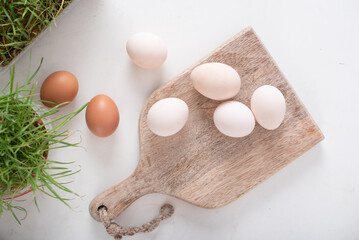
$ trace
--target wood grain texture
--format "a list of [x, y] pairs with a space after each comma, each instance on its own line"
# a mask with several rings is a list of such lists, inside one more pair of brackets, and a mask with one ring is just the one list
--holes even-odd
[[[204, 208], [218, 208], [230, 203], [247, 192], [301, 155], [323, 139], [322, 134], [296, 95], [259, 39], [251, 28], [247, 28], [222, 45], [213, 52], [163, 86], [152, 94], [144, 105], [139, 121], [140, 159], [137, 169], [129, 178], [99, 195], [90, 203], [90, 213], [95, 219], [99, 220], [97, 209], [102, 205], [107, 207], [110, 218], [114, 219], [134, 201], [145, 194], [152, 193], [160, 193], [167, 194]], [[221, 102], [208, 99], [200, 94], [194, 89], [190, 79], [191, 70], [198, 65], [207, 62], [219, 62], [227, 64], [234, 68], [241, 75], [242, 85], [240, 92], [234, 99], [250, 106], [250, 99], [255, 89], [266, 84], [275, 86], [282, 92], [286, 100], [287, 110], [284, 120], [280, 127], [272, 131], [267, 130], [256, 124], [254, 131], [248, 136], [241, 138], [231, 138], [220, 133], [214, 125], [212, 116], [215, 109]], [[149, 108], [157, 101], [168, 97], [175, 97], [183, 99], [188, 105], [190, 110], [189, 120], [180, 132], [170, 137], [159, 137], [152, 133], [147, 126], [146, 119]]]

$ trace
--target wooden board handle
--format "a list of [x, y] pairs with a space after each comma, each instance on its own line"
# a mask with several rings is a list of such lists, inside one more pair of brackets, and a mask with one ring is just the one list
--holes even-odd
[[108, 215], [111, 220], [118, 216], [128, 207], [136, 200], [142, 196], [151, 192], [148, 184], [143, 184], [145, 183], [144, 179], [140, 179], [135, 173], [120, 183], [114, 186], [95, 197], [90, 204], [89, 209], [91, 215], [95, 220], [100, 221], [98, 209], [102, 206], [106, 206]]

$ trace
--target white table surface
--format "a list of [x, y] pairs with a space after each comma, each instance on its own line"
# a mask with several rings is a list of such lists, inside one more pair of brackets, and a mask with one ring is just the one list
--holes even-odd
[[[136, 167], [139, 155], [137, 125], [140, 111], [144, 102], [151, 92], [248, 25], [253, 27], [325, 135], [326, 139], [269, 179], [230, 205], [216, 210], [201, 209], [179, 200], [159, 194], [148, 195], [135, 202], [116, 220], [123, 225], [139, 225], [155, 216], [161, 204], [168, 200], [176, 207], [174, 216], [161, 224], [157, 230], [151, 233], [135, 235], [132, 239], [204, 239], [208, 240], [227, 239], [257, 240], [343, 239], [350, 240], [359, 239], [359, 114], [358, 110], [359, 70], [358, 60], [359, 48], [359, 2], [355, 0], [349, 1], [321, 1], [199, 0], [166, 1], [162, 0], [79, 0], [58, 20], [56, 25], [32, 45], [32, 69], [36, 67], [42, 56], [44, 63], [37, 77], [39, 84], [51, 73], [58, 70], [69, 70], [79, 78], [80, 88], [76, 101], [63, 109], [63, 113], [77, 108], [97, 94], [103, 93], [113, 97], [119, 108], [122, 119], [115, 135], [104, 139], [93, 136], [86, 127], [83, 111], [68, 127], [75, 133], [70, 140], [75, 141], [81, 139], [83, 148], [59, 150], [51, 153], [55, 160], [75, 160], [82, 170], [73, 178], [75, 182], [69, 186], [84, 197], [71, 201], [72, 211], [57, 200], [38, 195], [40, 214], [32, 203], [27, 203], [28, 215], [20, 227], [8, 213], [0, 218], [0, 240], [42, 239], [60, 240], [67, 239], [110, 239], [102, 225], [91, 218], [88, 212], [88, 205], [94, 196], [129, 176]], [[139, 31], [151, 31], [161, 36], [167, 44], [169, 53], [167, 61], [161, 68], [153, 71], [139, 69], [130, 62], [125, 50], [125, 44], [130, 35]], [[17, 79], [22, 82], [26, 72], [30, 51], [17, 58]], [[5, 69], [0, 74], [2, 86], [8, 79], [9, 71]]]

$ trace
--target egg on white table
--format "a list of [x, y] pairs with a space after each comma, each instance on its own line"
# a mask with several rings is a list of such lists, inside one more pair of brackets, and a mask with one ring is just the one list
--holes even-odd
[[127, 52], [129, 56], [133, 63], [140, 67], [147, 69], [152, 69], [160, 67], [165, 61], [167, 57], [167, 48], [163, 40], [156, 35], [148, 32], [140, 32], [131, 36], [127, 42], [126, 47]]

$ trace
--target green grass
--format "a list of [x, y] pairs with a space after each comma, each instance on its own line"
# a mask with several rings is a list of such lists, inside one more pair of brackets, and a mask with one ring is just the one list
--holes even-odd
[[[63, 126], [84, 109], [87, 105], [87, 103], [77, 110], [59, 117], [54, 117], [59, 111], [60, 104], [53, 108], [44, 108], [40, 100], [34, 100], [37, 94], [35, 93], [36, 85], [33, 80], [41, 65], [42, 61], [40, 65], [34, 73], [30, 75], [30, 65], [25, 83], [23, 86], [17, 86], [14, 81], [15, 69], [15, 64], [10, 72], [10, 79], [5, 87], [0, 92], [0, 216], [6, 211], [11, 212], [17, 221], [21, 223], [16, 213], [20, 210], [26, 213], [26, 209], [22, 207], [15, 196], [23, 193], [26, 188], [31, 187], [34, 201], [37, 207], [36, 196], [37, 192], [41, 192], [59, 200], [68, 206], [67, 199], [61, 197], [59, 192], [63, 191], [68, 193], [75, 194], [66, 185], [63, 179], [78, 172], [67, 167], [73, 162], [65, 162], [57, 161], [47, 158], [48, 152], [52, 150], [66, 147], [77, 146], [77, 143], [70, 143], [66, 141], [69, 136], [68, 130], [63, 130]], [[35, 107], [40, 107], [44, 110], [34, 112]], [[53, 128], [46, 128], [51, 124]], [[41, 121], [48, 118], [48, 121]]]
[[28, 45], [32, 42], [32, 40], [55, 20], [58, 15], [72, 0], [0, 0], [0, 65], [6, 66], [15, 57]]

